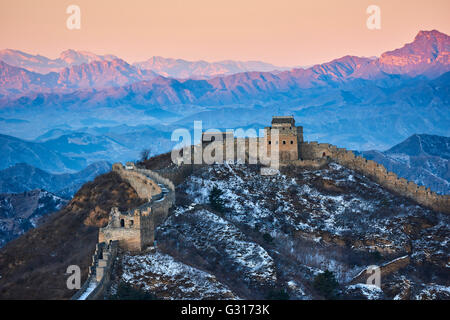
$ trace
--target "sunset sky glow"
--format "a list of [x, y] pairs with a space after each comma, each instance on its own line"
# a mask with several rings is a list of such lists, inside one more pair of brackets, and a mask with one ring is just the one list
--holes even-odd
[[[0, 5], [0, 29], [1, 49], [9, 48], [56, 58], [62, 50], [70, 49], [91, 51], [100, 54], [114, 54], [130, 62], [145, 60], [152, 56], [213, 61], [230, 59], [235, 60], [261, 60], [281, 66], [306, 66], [331, 60], [345, 55], [374, 56], [399, 47], [413, 40], [418, 31], [435, 29], [450, 34], [450, 0], [444, 0], [342, 0], [338, 1], [264, 0], [128, 0], [124, 1], [88, 0], [1, 0]], [[73, 3], [81, 8], [81, 30], [69, 30], [66, 26], [66, 8]], [[381, 7], [381, 30], [370, 30], [366, 27], [367, 7], [373, 4]]]

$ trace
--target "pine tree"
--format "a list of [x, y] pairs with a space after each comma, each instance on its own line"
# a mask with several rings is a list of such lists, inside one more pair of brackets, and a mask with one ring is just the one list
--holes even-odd
[[333, 273], [334, 272], [328, 271], [330, 270], [325, 270], [325, 272], [321, 273], [315, 277], [313, 285], [315, 289], [316, 290], [327, 299], [332, 299], [336, 298], [337, 289], [338, 287], [338, 283]]
[[214, 186], [210, 192], [209, 197], [209, 203], [212, 208], [217, 211], [222, 213], [225, 209], [225, 205], [224, 207], [225, 201], [221, 198], [223, 194], [223, 192], [216, 186]]

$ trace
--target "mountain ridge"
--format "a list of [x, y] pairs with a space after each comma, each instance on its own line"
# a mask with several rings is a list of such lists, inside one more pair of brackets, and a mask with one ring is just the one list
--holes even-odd
[[3, 160], [1, 164], [0, 169], [4, 169], [14, 164], [24, 162], [38, 168], [52, 172], [61, 172], [75, 170], [80, 170], [84, 166], [86, 161], [81, 158], [71, 157], [65, 156], [46, 147], [41, 143], [23, 140], [18, 138], [6, 135], [0, 134], [0, 152]]
[[[407, 44], [401, 48], [383, 53], [380, 58], [375, 59], [352, 56], [345, 56], [326, 63], [316, 65], [306, 69], [295, 69], [273, 73], [251, 71], [224, 76], [216, 76], [206, 81], [220, 91], [224, 88], [234, 87], [233, 95], [241, 95], [239, 87], [245, 88], [247, 92], [276, 89], [281, 92], [293, 89], [306, 89], [321, 86], [331, 86], [357, 79], [368, 80], [378, 80], [389, 79], [389, 75], [395, 75], [399, 74], [408, 77], [426, 76], [431, 79], [437, 78], [450, 70], [449, 56], [450, 46], [450, 37], [437, 31], [421, 31], [412, 43]], [[67, 69], [56, 74], [50, 73], [44, 76], [28, 72], [23, 69], [17, 69], [4, 63], [0, 65], [0, 81], [3, 85], [3, 93], [8, 94], [8, 74], [12, 74], [18, 83], [22, 75], [23, 81], [11, 87], [12, 93], [38, 90], [41, 81], [43, 91], [51, 91], [53, 85], [54, 89], [107, 87], [151, 84], [152, 79], [158, 82], [165, 78], [153, 72], [149, 74], [135, 67], [120, 59], [110, 61], [96, 61]], [[201, 90], [206, 80], [198, 80], [189, 79], [177, 81], [183, 86], [194, 87]], [[194, 99], [190, 96], [186, 101], [190, 102]], [[162, 99], [164, 94], [156, 92]], [[194, 91], [190, 94], [195, 97], [197, 93]], [[255, 79], [259, 79], [258, 83], [254, 83]]]
[[363, 157], [384, 165], [387, 169], [408, 180], [413, 181], [419, 185], [423, 185], [440, 194], [450, 194], [450, 138], [435, 135], [421, 134], [414, 134], [405, 140], [385, 151], [378, 151], [374, 150], [359, 152]]
[[0, 193], [18, 193], [30, 191], [36, 189], [44, 189], [54, 194], [63, 198], [71, 198], [82, 185], [88, 181], [92, 180], [97, 176], [105, 173], [111, 169], [111, 163], [104, 161], [93, 163], [82, 170], [75, 173], [71, 173], [53, 174], [32, 166], [25, 163], [18, 163], [6, 169], [0, 170]]
[[47, 74], [51, 72], [58, 72], [65, 68], [95, 61], [104, 61], [118, 59], [118, 57], [111, 55], [99, 55], [85, 51], [78, 51], [70, 49], [61, 52], [59, 57], [55, 59], [51, 59], [41, 55], [34, 55], [19, 50], [9, 49], [0, 50], [0, 59], [9, 65], [23, 68], [29, 71], [36, 72], [42, 74]]
[[[291, 69], [292, 68], [276, 66], [272, 64], [260, 61], [246, 61], [224, 60], [212, 62], [201, 60], [193, 61], [182, 59], [167, 58], [159, 56], [153, 56], [148, 59], [129, 64], [143, 71], [151, 71], [163, 76], [177, 78], [208, 78], [219, 75], [224, 75], [248, 71], [271, 71]], [[112, 54], [100, 55], [91, 52], [69, 49], [61, 52], [58, 58], [53, 59], [40, 55], [34, 55], [19, 50], [9, 49], [4, 49], [0, 51], [0, 59], [9, 65], [22, 68], [28, 71], [35, 72], [43, 75], [53, 72], [58, 73], [64, 69], [83, 64], [89, 64], [93, 62], [101, 62], [117, 60], [123, 60]]]

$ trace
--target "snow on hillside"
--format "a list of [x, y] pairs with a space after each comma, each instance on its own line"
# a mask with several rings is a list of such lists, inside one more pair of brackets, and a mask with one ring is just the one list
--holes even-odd
[[[355, 181], [350, 171], [337, 164], [331, 164], [329, 169], [317, 170], [305, 170], [299, 176], [295, 178], [280, 174], [270, 177], [261, 176], [257, 170], [250, 170], [244, 165], [236, 166], [224, 165], [210, 166], [199, 176], [192, 176], [186, 183], [186, 193], [190, 195], [195, 203], [207, 204], [209, 191], [215, 186], [223, 191], [222, 198], [226, 200], [228, 211], [226, 215], [227, 219], [236, 223], [241, 223], [253, 228], [260, 224], [260, 231], [269, 233], [274, 237], [282, 233], [282, 225], [288, 225], [297, 231], [313, 232], [322, 233], [327, 232], [335, 235], [344, 236], [350, 233], [358, 234], [362, 237], [387, 239], [383, 246], [388, 250], [400, 249], [406, 240], [405, 235], [392, 226], [392, 222], [381, 215], [380, 204], [388, 206], [395, 201], [394, 197], [376, 184], [366, 179], [359, 178]], [[396, 211], [382, 213], [390, 217], [400, 217], [424, 210], [413, 204], [406, 206], [399, 206]], [[347, 192], [342, 192], [350, 188]]]
[[[189, 241], [198, 251], [207, 251], [211, 245], [224, 250], [221, 253], [221, 258], [230, 262], [242, 274], [245, 281], [252, 282], [274, 282], [276, 279], [275, 268], [273, 260], [266, 251], [262, 247], [255, 243], [245, 240], [245, 235], [231, 223], [218, 216], [206, 210], [197, 210], [186, 211], [179, 209], [175, 216], [169, 218], [164, 225], [160, 227], [161, 232], [170, 234], [176, 232], [183, 236], [183, 241]], [[192, 224], [179, 225], [175, 222], [180, 219], [182, 215], [188, 216]], [[177, 226], [177, 230], [172, 230], [173, 226]]]
[[[221, 164], [203, 167], [196, 171], [177, 187], [177, 205], [169, 218], [155, 230], [155, 241], [158, 252], [170, 255], [180, 262], [212, 275], [237, 296], [244, 299], [265, 299], [285, 291], [291, 299], [314, 299], [321, 296], [311, 287], [315, 277], [326, 269], [333, 272], [341, 287], [341, 294], [346, 298], [356, 297], [364, 299], [390, 299], [407, 296], [411, 298], [425, 290], [432, 290], [434, 284], [445, 287], [448, 281], [446, 275], [450, 254], [447, 244], [450, 237], [448, 217], [420, 206], [412, 201], [389, 192], [365, 177], [334, 162], [322, 169], [312, 169], [289, 167], [272, 176], [261, 176], [259, 166]], [[410, 256], [411, 262], [408, 266], [384, 278], [382, 290], [371, 287], [350, 284], [351, 280], [369, 265], [380, 265], [406, 255]], [[151, 280], [144, 278], [146, 264], [157, 263], [145, 260], [133, 261], [133, 275], [127, 275], [135, 285], [144, 287], [154, 293], [166, 286], [166, 278], [157, 276], [152, 278], [150, 287], [147, 283]], [[211, 208], [209, 196], [214, 186], [222, 192], [220, 197], [224, 202], [224, 210]], [[161, 295], [167, 298], [186, 297], [190, 294], [180, 292], [175, 289], [168, 289]], [[404, 279], [410, 279], [411, 290], [405, 290]], [[445, 290], [439, 289], [435, 296], [445, 296]], [[170, 274], [172, 267], [167, 264], [165, 273]]]
[[217, 280], [215, 276], [208, 273], [189, 266], [181, 262], [177, 261], [172, 257], [157, 251], [134, 256], [126, 255], [122, 258], [122, 265], [123, 269], [122, 280], [130, 284], [137, 284], [145, 290], [156, 294], [158, 298], [163, 299], [237, 299], [238, 297], [234, 294], [224, 285]]
[[6, 193], [0, 194], [0, 247], [23, 234], [30, 229], [37, 227], [41, 221], [43, 217], [57, 211], [62, 209], [66, 205], [68, 201], [57, 196], [47, 191], [38, 189], [21, 193]]

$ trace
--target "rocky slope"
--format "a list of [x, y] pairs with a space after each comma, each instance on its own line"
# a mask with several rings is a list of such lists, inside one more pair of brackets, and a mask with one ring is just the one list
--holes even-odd
[[[431, 211], [383, 189], [363, 176], [336, 164], [332, 164], [320, 170], [303, 169], [290, 167], [273, 177], [261, 176], [258, 168], [239, 165], [215, 165], [198, 170], [177, 188], [177, 207], [164, 224], [157, 229], [156, 248], [150, 253], [141, 255], [138, 259], [151, 259], [156, 254], [170, 255], [174, 261], [210, 274], [235, 295], [245, 299], [257, 299], [273, 297], [274, 293], [286, 292], [291, 299], [317, 299], [323, 297], [313, 286], [314, 277], [326, 270], [332, 271], [338, 280], [340, 291], [338, 297], [344, 299], [448, 299], [450, 288], [447, 264], [450, 253], [446, 244], [450, 236], [448, 219], [446, 215]], [[171, 265], [158, 264], [158, 276], [154, 278], [136, 264], [129, 268], [129, 258], [123, 258], [117, 278], [165, 299], [188, 297], [190, 290], [173, 294], [174, 278], [169, 287], [166, 280], [172, 273]], [[369, 285], [352, 283], [352, 279], [370, 265], [384, 265], [401, 257], [408, 257], [407, 263], [384, 274], [381, 289]], [[221, 190], [225, 209], [219, 210], [210, 206], [209, 196], [213, 186]], [[212, 296], [200, 289], [196, 298], [207, 298]]]
[[424, 31], [419, 32], [412, 43], [407, 44], [402, 48], [384, 53], [378, 60], [378, 64], [382, 71], [390, 73], [414, 75], [423, 74], [432, 77], [439, 75], [448, 70], [448, 66], [450, 61], [450, 44], [448, 35], [441, 33], [436, 30], [433, 30], [428, 32]]
[[98, 237], [98, 228], [106, 225], [111, 206], [117, 206], [124, 210], [136, 207], [143, 203], [138, 197], [134, 190], [116, 174], [111, 172], [98, 177], [92, 182], [86, 183], [77, 193], [67, 206], [50, 216], [45, 223], [29, 231], [20, 237], [6, 244], [0, 251], [0, 299], [68, 299], [74, 294], [73, 290], [68, 290], [66, 284], [66, 270], [69, 265], [79, 265], [82, 272], [82, 282], [86, 279], [88, 270]]
[[[162, 299], [223, 299], [228, 298], [261, 299], [268, 298], [321, 299], [323, 295], [314, 285], [314, 279], [325, 270], [333, 272], [339, 284], [338, 299], [449, 299], [449, 275], [447, 266], [450, 253], [447, 244], [450, 237], [448, 216], [422, 207], [409, 200], [387, 191], [365, 177], [332, 162], [321, 169], [287, 167], [275, 176], [261, 176], [259, 166], [237, 165], [217, 165], [194, 168], [194, 172], [177, 181], [177, 203], [170, 216], [156, 231], [155, 247], [136, 255], [122, 254], [117, 262], [113, 278], [112, 295], [122, 281]], [[68, 264], [78, 264], [86, 271], [96, 241], [97, 229], [93, 227], [104, 225], [111, 205], [118, 203], [125, 207], [136, 206], [139, 202], [134, 191], [112, 174], [107, 174], [84, 186], [65, 209], [53, 215], [48, 222], [6, 245], [0, 252], [0, 297], [18, 297], [61, 298], [70, 296], [70, 292], [64, 289], [65, 279], [62, 274]], [[367, 267], [375, 264], [383, 267], [382, 289], [352, 281]], [[170, 154], [164, 154], [144, 162], [147, 168], [167, 173], [178, 170], [170, 163]], [[209, 201], [213, 187], [219, 190], [219, 206]], [[51, 274], [55, 272], [61, 275], [56, 279]]]
[[20, 236], [29, 230], [38, 226], [45, 216], [61, 209], [69, 202], [47, 191], [38, 189], [17, 194], [10, 194], [0, 193], [0, 248], [8, 242]]

